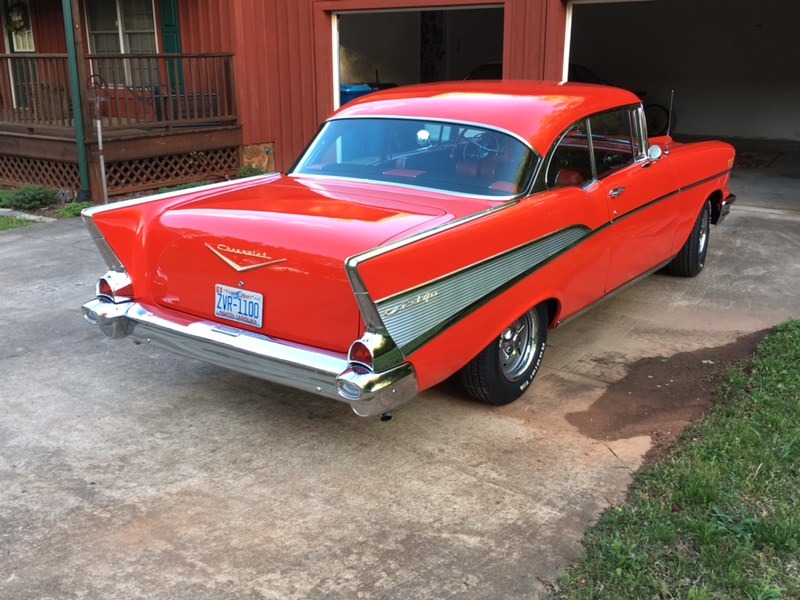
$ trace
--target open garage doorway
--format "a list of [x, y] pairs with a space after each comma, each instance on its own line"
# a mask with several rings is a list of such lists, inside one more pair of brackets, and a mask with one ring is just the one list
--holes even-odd
[[371, 91], [397, 85], [462, 79], [475, 68], [485, 63], [500, 63], [503, 53], [503, 30], [504, 8], [497, 6], [482, 7], [460, 7], [432, 10], [387, 10], [363, 12], [343, 12], [336, 15], [335, 43], [338, 50], [339, 62], [334, 68], [334, 81], [340, 92], [336, 99], [340, 104]]
[[675, 93], [671, 132], [675, 135], [696, 138], [760, 139], [800, 141], [800, 82], [792, 59], [796, 54], [796, 25], [800, 18], [800, 2], [749, 2], [731, 3], [726, 0], [658, 0], [638, 1], [572, 0], [568, 6], [568, 62], [588, 67], [603, 81], [644, 94], [644, 102], [669, 106], [672, 89]]

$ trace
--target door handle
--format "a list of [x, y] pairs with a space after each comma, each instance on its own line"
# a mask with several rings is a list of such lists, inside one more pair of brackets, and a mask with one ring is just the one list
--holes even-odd
[[618, 197], [624, 193], [626, 188], [623, 186], [612, 189], [609, 193], [610, 198], [616, 198]]

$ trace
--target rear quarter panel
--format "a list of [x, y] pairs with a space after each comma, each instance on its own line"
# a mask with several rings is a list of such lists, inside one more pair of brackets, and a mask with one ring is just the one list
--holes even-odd
[[[542, 301], [555, 299], [557, 314], [550, 314], [551, 319], [560, 319], [583, 308], [602, 295], [608, 256], [603, 240], [590, 234], [608, 220], [607, 206], [594, 200], [580, 188], [566, 188], [536, 195], [459, 225], [364, 259], [355, 267], [385, 324], [393, 321], [399, 312], [408, 309], [407, 325], [418, 330], [410, 334], [400, 325], [386, 327], [403, 354], [415, 367], [421, 389], [435, 385], [462, 367], [517, 317]], [[445, 317], [420, 325], [434, 312], [443, 310]], [[412, 304], [419, 297], [422, 305], [410, 310], [405, 303], [410, 297]], [[451, 302], [457, 307], [448, 312], [442, 307]]]

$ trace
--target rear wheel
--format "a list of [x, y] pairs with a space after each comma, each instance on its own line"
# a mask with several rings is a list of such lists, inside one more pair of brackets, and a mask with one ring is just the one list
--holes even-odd
[[548, 318], [546, 306], [540, 305], [530, 310], [510, 324], [495, 341], [491, 343], [460, 371], [460, 380], [465, 391], [475, 399], [494, 405], [504, 405], [513, 401], [523, 394], [533, 380], [539, 368], [546, 343]]
[[688, 277], [694, 277], [703, 269], [707, 253], [710, 233], [711, 211], [711, 202], [706, 201], [693, 227], [691, 234], [678, 254], [667, 266], [668, 273], [679, 276]]

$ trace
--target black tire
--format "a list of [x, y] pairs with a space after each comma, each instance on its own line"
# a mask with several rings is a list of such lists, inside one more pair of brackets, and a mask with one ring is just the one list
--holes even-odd
[[548, 324], [548, 314], [545, 305], [540, 305], [527, 312], [510, 324], [502, 334], [485, 348], [460, 371], [459, 376], [462, 387], [469, 395], [478, 400], [493, 405], [504, 405], [510, 403], [522, 395], [532, 382], [539, 368], [546, 343]]
[[688, 238], [678, 254], [667, 266], [667, 272], [672, 275], [687, 277], [693, 277], [699, 274], [704, 266], [707, 254], [710, 234], [711, 208], [710, 202], [706, 200]]

